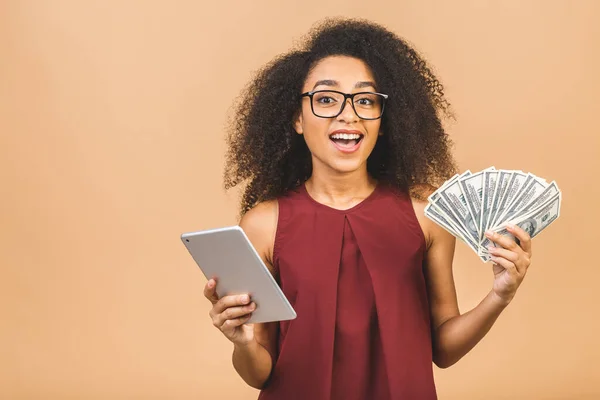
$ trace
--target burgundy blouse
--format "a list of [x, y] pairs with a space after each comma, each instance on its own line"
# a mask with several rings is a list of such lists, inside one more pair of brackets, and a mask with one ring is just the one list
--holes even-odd
[[259, 400], [282, 399], [338, 400], [393, 399], [427, 400], [437, 398], [433, 376], [430, 319], [423, 265], [425, 240], [408, 195], [390, 187], [379, 185], [369, 197], [350, 209], [338, 210], [315, 201], [303, 185], [279, 199], [279, 216], [274, 251], [274, 264], [280, 286], [298, 314], [295, 320], [280, 322], [278, 350], [271, 376], [259, 396]]

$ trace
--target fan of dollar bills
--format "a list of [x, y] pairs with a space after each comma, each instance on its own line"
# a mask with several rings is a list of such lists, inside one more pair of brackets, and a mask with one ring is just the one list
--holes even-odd
[[448, 180], [428, 198], [429, 203], [425, 208], [425, 215], [464, 242], [485, 262], [490, 260], [488, 247], [493, 244], [484, 234], [488, 229], [503, 235], [510, 235], [505, 228], [509, 222], [522, 228], [533, 238], [559, 217], [562, 195], [555, 181], [548, 184], [545, 180], [532, 174], [516, 170], [504, 170], [491, 167], [476, 173], [467, 171]]

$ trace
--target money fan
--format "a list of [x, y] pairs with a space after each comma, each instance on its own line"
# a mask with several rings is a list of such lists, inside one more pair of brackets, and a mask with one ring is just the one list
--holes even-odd
[[505, 235], [510, 235], [506, 229], [508, 223], [514, 224], [527, 231], [531, 238], [535, 237], [559, 217], [562, 198], [562, 194], [555, 181], [549, 182], [530, 173], [517, 170], [495, 169], [493, 166], [484, 170], [474, 173], [468, 170], [451, 178], [428, 197], [428, 204], [425, 208], [425, 215], [464, 242], [485, 262], [490, 260], [488, 246], [495, 244], [485, 237], [484, 233], [489, 230]]

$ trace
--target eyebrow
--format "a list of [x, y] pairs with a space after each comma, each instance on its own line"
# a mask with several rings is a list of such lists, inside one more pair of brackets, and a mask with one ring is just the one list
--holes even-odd
[[[339, 86], [339, 82], [335, 80], [327, 79], [323, 80], [320, 80], [315, 83], [312, 90], [313, 90], [318, 86], [324, 85], [325, 86]], [[374, 82], [370, 81], [360, 81], [355, 84], [354, 88], [359, 88], [372, 87], [376, 89], [376, 85]]]

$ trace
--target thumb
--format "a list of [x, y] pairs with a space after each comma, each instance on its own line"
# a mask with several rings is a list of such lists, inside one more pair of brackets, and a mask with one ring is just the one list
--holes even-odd
[[216, 281], [213, 277], [213, 279], [209, 279], [207, 283], [204, 288], [204, 295], [213, 305], [218, 302], [219, 298], [218, 294], [216, 292]]

